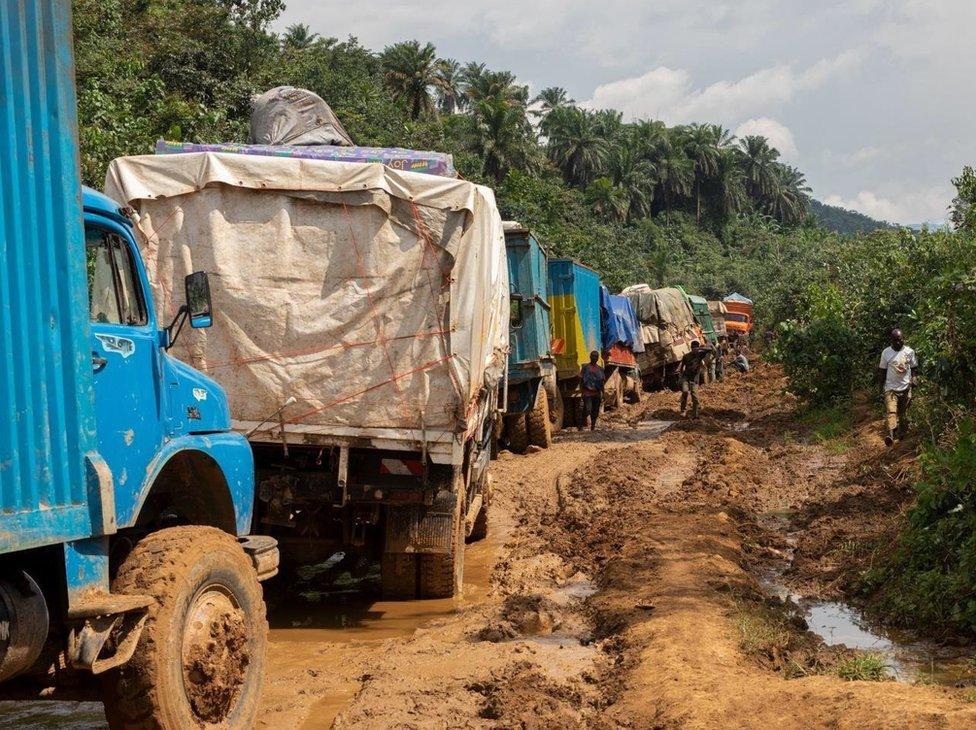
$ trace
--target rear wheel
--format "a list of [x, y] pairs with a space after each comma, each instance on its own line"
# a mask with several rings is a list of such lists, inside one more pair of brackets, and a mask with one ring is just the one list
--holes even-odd
[[463, 498], [458, 494], [455, 499], [452, 527], [450, 552], [446, 553], [420, 555], [419, 585], [421, 598], [448, 598], [461, 593], [463, 582], [463, 565], [465, 532], [464, 513], [462, 506]]
[[419, 555], [412, 553], [390, 553], [382, 553], [381, 560], [381, 586], [383, 597], [392, 600], [407, 600], [416, 598], [418, 593], [419, 565]]
[[134, 655], [126, 665], [105, 675], [102, 686], [107, 720], [111, 728], [164, 729], [190, 727], [250, 728], [254, 725], [260, 697], [268, 629], [262, 592], [252, 563], [233, 536], [211, 527], [176, 527], [154, 532], [139, 542], [123, 562], [111, 587], [114, 594], [151, 594], [155, 599]]
[[482, 507], [474, 521], [470, 535], [468, 537], [471, 542], [481, 540], [487, 537], [489, 529], [489, 515], [492, 496], [492, 480], [490, 475], [483, 476], [482, 499]]
[[530, 443], [541, 448], [549, 448], [552, 443], [552, 427], [549, 410], [548, 397], [544, 388], [538, 387], [534, 407], [527, 416], [528, 426], [528, 438]]
[[527, 420], [524, 413], [505, 417], [505, 429], [509, 446], [512, 451], [519, 454], [524, 454], [529, 444], [529, 435], [527, 427]]
[[558, 390], [546, 391], [549, 397], [550, 419], [552, 426], [552, 432], [556, 433], [560, 431], [564, 424], [564, 405], [562, 397]]

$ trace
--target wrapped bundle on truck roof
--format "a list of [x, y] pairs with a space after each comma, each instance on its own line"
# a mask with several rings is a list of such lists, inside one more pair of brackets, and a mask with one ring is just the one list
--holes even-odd
[[363, 547], [382, 553], [385, 592], [406, 597], [451, 595], [459, 586], [464, 537], [483, 530], [489, 444], [508, 347], [509, 288], [504, 236], [492, 190], [469, 182], [395, 170], [383, 165], [210, 152], [120, 158], [110, 165], [105, 188], [136, 210], [152, 286], [167, 316], [173, 316], [174, 284], [192, 270], [206, 270], [213, 280], [214, 328], [184, 337], [174, 353], [213, 376], [228, 392], [233, 425], [251, 440], [257, 462], [260, 518], [276, 529], [285, 548], [291, 535], [307, 551], [313, 542], [318, 550], [306, 559], [328, 558], [329, 551]]
[[648, 284], [637, 284], [624, 289], [622, 295], [629, 299], [636, 313], [644, 346], [644, 352], [636, 356], [645, 388], [656, 389], [670, 384], [680, 359], [690, 351], [691, 341], [701, 340], [702, 335], [695, 319], [694, 313], [684, 292], [677, 288], [652, 289]]

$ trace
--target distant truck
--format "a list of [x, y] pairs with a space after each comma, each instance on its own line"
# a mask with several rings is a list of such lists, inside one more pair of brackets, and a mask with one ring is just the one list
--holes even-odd
[[552, 351], [555, 359], [559, 392], [563, 403], [562, 411], [563, 421], [559, 425], [582, 425], [582, 397], [580, 373], [582, 365], [588, 362], [592, 351], [600, 352], [602, 348], [600, 295], [600, 278], [594, 270], [570, 259], [550, 259], [548, 271], [549, 296], [552, 324]]
[[530, 230], [517, 222], [506, 221], [504, 225], [510, 292], [509, 351], [504, 426], [504, 436], [513, 452], [523, 453], [530, 444], [545, 448], [551, 446], [553, 430], [561, 425], [563, 403], [558, 391], [555, 361], [552, 352], [551, 324], [547, 288], [548, 261], [545, 249]]
[[728, 336], [725, 318], [728, 311], [724, 302], [716, 300], [709, 300], [708, 305], [709, 311], [711, 315], [716, 334], [720, 340]]
[[689, 301], [683, 291], [677, 288], [653, 289], [645, 283], [626, 287], [621, 294], [630, 300], [641, 326], [640, 330], [645, 352], [637, 360], [645, 390], [658, 390], [665, 387], [676, 387], [678, 366], [682, 357], [690, 351], [691, 342], [702, 338], [702, 333], [697, 323]]
[[219, 312], [211, 307], [207, 274], [191, 271], [181, 278], [172, 323], [160, 323], [133, 233], [133, 221], [117, 202], [80, 185], [69, 0], [40, 0], [32, 3], [7, 3], [0, 31], [0, 108], [17, 112], [0, 115], [0, 262], [0, 508], [0, 683], [0, 694], [57, 697], [66, 686], [76, 694], [100, 686], [109, 727], [253, 727], [264, 674], [267, 625], [260, 580], [276, 574], [278, 553], [273, 539], [249, 536], [253, 518], [254, 464], [246, 439], [232, 431], [226, 397], [218, 384], [168, 355], [186, 322], [192, 329], [209, 327]]
[[290, 562], [318, 562], [339, 551], [379, 557], [383, 592], [392, 598], [449, 597], [462, 589], [464, 541], [486, 535], [490, 497], [488, 467], [501, 378], [506, 368], [510, 310], [504, 235], [492, 190], [461, 180], [396, 170], [382, 164], [306, 159], [299, 147], [288, 157], [195, 150], [182, 153], [117, 159], [109, 167], [105, 187], [137, 211], [152, 287], [164, 312], [171, 307], [174, 281], [197, 268], [212, 273], [218, 318], [212, 331], [183, 339], [177, 355], [212, 375], [229, 393], [232, 424], [253, 446], [257, 473], [257, 525], [277, 538]]
[[642, 387], [639, 369], [637, 365], [637, 356], [644, 353], [644, 345], [639, 333], [640, 326], [630, 301], [624, 296], [610, 294], [607, 287], [601, 285], [601, 320], [602, 354], [607, 377], [604, 393], [603, 403], [606, 408], [611, 409], [618, 407], [625, 402], [640, 402]]
[[718, 345], [718, 334], [706, 299], [697, 295], [688, 295], [689, 302], [704, 339], [703, 344], [708, 344], [714, 347]]
[[722, 299], [727, 311], [725, 318], [730, 341], [747, 340], [753, 328], [753, 301], [736, 292]]

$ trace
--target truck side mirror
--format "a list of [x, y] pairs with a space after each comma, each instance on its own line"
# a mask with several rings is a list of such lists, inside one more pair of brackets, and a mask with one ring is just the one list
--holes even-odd
[[198, 271], [185, 276], [185, 290], [188, 315], [191, 327], [196, 328], [209, 328], [212, 324], [212, 306], [208, 275], [202, 271]]
[[523, 314], [523, 299], [521, 295], [513, 294], [510, 297], [510, 329], [517, 329], [522, 327], [524, 319]]

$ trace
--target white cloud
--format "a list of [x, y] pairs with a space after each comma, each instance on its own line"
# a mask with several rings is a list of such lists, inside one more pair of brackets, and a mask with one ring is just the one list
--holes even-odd
[[854, 48], [831, 58], [825, 58], [806, 68], [798, 71], [789, 65], [777, 65], [762, 69], [735, 81], [723, 80], [695, 89], [689, 71], [661, 66], [636, 77], [627, 78], [600, 85], [595, 90], [592, 97], [585, 105], [594, 108], [614, 108], [623, 111], [626, 118], [658, 118], [670, 123], [712, 120], [734, 123], [748, 117], [763, 114], [792, 100], [796, 94], [822, 86], [832, 77], [852, 69], [863, 59], [863, 52]]
[[796, 161], [798, 157], [798, 152], [792, 131], [781, 123], [773, 119], [765, 117], [761, 117], [747, 120], [734, 129], [734, 134], [741, 139], [746, 136], [757, 135], [766, 137], [772, 146], [778, 150], [786, 161]]
[[825, 203], [861, 212], [873, 218], [900, 224], [914, 224], [926, 222], [944, 222], [946, 218], [946, 209], [952, 194], [951, 189], [944, 186], [896, 192], [882, 195], [869, 190], [862, 190], [849, 199], [837, 194], [828, 195], [823, 199]]

